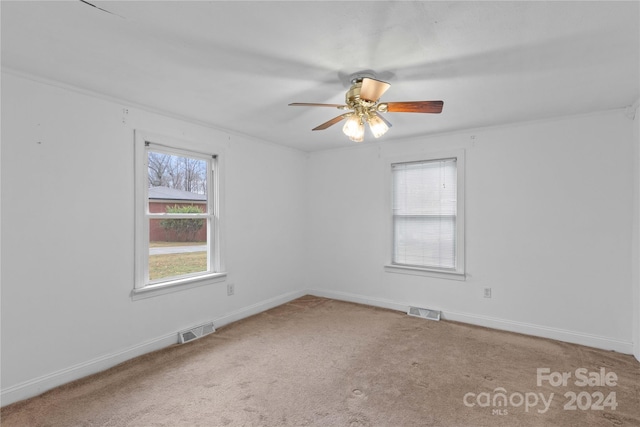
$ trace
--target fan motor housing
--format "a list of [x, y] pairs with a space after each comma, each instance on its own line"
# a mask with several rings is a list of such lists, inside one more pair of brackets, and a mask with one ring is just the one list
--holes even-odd
[[377, 102], [372, 102], [361, 99], [360, 95], [362, 84], [362, 77], [354, 82], [350, 88], [345, 95], [345, 103], [352, 109], [358, 109], [358, 107], [364, 107], [365, 110], [373, 106]]
[[360, 92], [362, 84], [362, 80], [359, 80], [352, 85], [345, 95], [345, 102], [349, 107], [353, 108], [357, 104], [360, 99]]

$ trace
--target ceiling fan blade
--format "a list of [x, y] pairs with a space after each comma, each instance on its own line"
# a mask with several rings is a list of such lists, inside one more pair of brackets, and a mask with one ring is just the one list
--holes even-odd
[[331, 107], [344, 109], [348, 108], [346, 105], [342, 104], [333, 104], [313, 103], [290, 103], [289, 106], [301, 106], [322, 107]]
[[424, 113], [441, 113], [443, 106], [444, 102], [439, 100], [440, 101], [425, 101], [403, 102], [389, 102], [381, 105], [386, 105], [386, 111], [391, 112], [401, 112]]
[[363, 78], [362, 83], [360, 90], [360, 99], [367, 101], [374, 102], [378, 100], [386, 91], [390, 86], [390, 84], [379, 80], [368, 78]]
[[319, 130], [323, 130], [341, 121], [350, 115], [351, 114], [347, 113], [336, 117], [312, 129], [314, 131]]

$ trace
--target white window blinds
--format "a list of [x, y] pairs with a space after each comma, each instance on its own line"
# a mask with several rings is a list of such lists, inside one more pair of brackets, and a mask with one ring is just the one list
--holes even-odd
[[393, 212], [393, 264], [440, 269], [456, 269], [457, 195], [457, 163], [455, 158], [392, 164]]

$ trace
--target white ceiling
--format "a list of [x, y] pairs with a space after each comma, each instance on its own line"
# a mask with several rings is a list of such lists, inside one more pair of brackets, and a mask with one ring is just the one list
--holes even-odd
[[[91, 2], [111, 14], [79, 1], [55, 2], [1, 2], [2, 67], [39, 76], [202, 122], [219, 128], [307, 151], [355, 145], [341, 133], [341, 123], [321, 132], [310, 130], [342, 112], [327, 108], [288, 107], [289, 102], [343, 103], [350, 74], [369, 69], [391, 85], [381, 101], [445, 100], [443, 114], [387, 113], [393, 127], [380, 140], [386, 140], [624, 107], [639, 98], [640, 2], [540, 2], [425, 2], [259, 1], [169, 2], [163, 1]], [[364, 143], [375, 139], [367, 132]]]

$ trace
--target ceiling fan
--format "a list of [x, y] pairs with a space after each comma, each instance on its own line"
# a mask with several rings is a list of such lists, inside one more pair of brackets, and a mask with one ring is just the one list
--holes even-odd
[[312, 129], [314, 131], [323, 130], [345, 119], [347, 120], [343, 127], [343, 132], [353, 141], [361, 143], [364, 139], [365, 126], [367, 122], [375, 138], [382, 136], [392, 126], [380, 113], [410, 112], [415, 113], [441, 113], [444, 102], [440, 100], [434, 101], [388, 102], [380, 103], [379, 99], [390, 86], [390, 84], [376, 79], [371, 75], [365, 74], [356, 74], [351, 77], [351, 86], [345, 96], [345, 104], [299, 103], [290, 103], [289, 106], [331, 107], [350, 111], [340, 115]]

